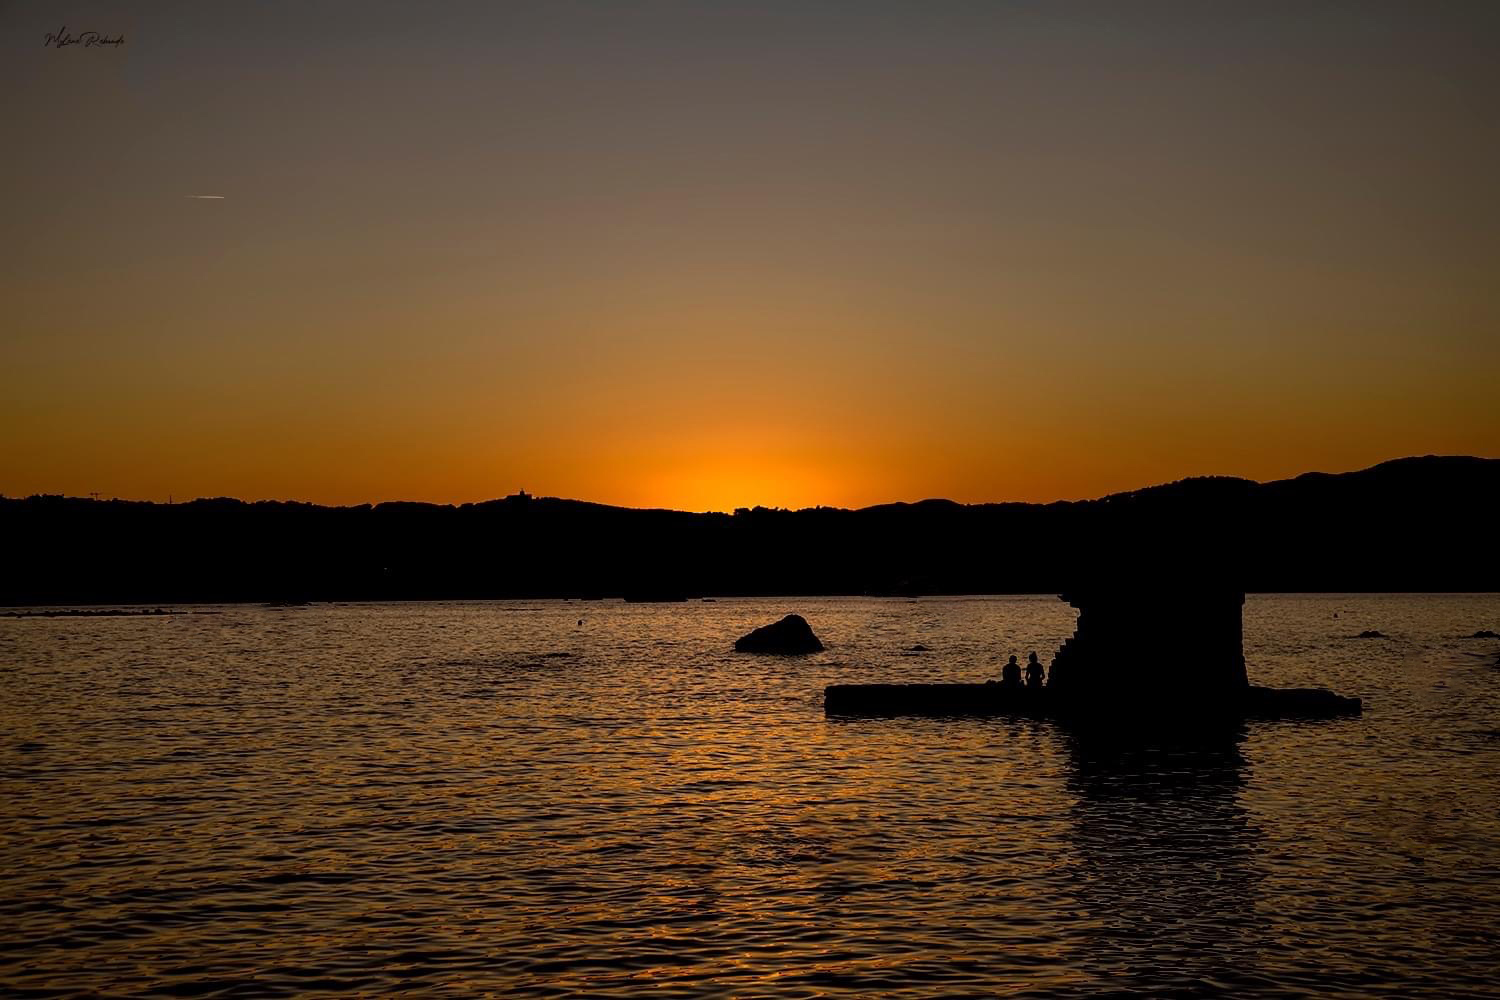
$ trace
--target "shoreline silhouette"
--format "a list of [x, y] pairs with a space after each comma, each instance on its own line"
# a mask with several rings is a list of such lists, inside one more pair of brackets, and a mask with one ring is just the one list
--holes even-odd
[[1265, 483], [1223, 477], [1188, 479], [1093, 500], [965, 505], [939, 499], [852, 509], [741, 508], [730, 514], [625, 508], [524, 494], [461, 506], [400, 502], [344, 507], [218, 498], [171, 504], [44, 495], [0, 499], [0, 530], [8, 552], [0, 578], [0, 606], [254, 602], [527, 598], [678, 600], [706, 596], [1060, 593], [1098, 566], [1130, 560], [1130, 586], [1180, 588], [1194, 582], [1172, 566], [1232, 567], [1235, 590], [1255, 592], [1484, 592], [1500, 590], [1500, 545], [1492, 529], [1492, 499], [1500, 493], [1500, 459], [1431, 456], [1393, 460], [1355, 473], [1316, 473]]

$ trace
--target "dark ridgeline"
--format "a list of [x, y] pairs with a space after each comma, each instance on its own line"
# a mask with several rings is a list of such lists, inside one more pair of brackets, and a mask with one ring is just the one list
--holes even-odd
[[1233, 478], [1193, 479], [1082, 503], [962, 505], [940, 499], [860, 509], [748, 510], [716, 515], [632, 509], [522, 495], [460, 507], [402, 502], [334, 508], [301, 503], [211, 499], [173, 505], [49, 496], [0, 500], [5, 559], [0, 574], [0, 603], [11, 605], [305, 600], [798, 594], [1070, 593], [1089, 615], [1090, 579], [1173, 601], [1195, 600], [1218, 578], [1226, 591], [1467, 591], [1500, 589], [1493, 511], [1500, 489], [1500, 460], [1458, 457], [1400, 459], [1352, 474], [1310, 474], [1265, 485]]

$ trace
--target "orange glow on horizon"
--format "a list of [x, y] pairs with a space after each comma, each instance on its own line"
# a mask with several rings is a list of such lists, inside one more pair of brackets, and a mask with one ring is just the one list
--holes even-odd
[[[1206, 473], [1264, 479], [1359, 468], [1412, 453], [1499, 455], [1500, 299], [1492, 291], [1500, 217], [1500, 146], [1479, 109], [1499, 73], [1459, 14], [1394, 10], [1211, 16], [1187, 10], [1132, 15], [1128, 30], [1108, 8], [913, 5], [872, 18], [833, 6], [782, 16], [764, 5], [554, 8], [521, 4], [473, 11], [472, 43], [456, 47], [438, 20], [387, 10], [346, 47], [319, 42], [346, 31], [338, 12], [224, 8], [196, 21], [141, 7], [121, 51], [59, 52], [28, 43], [0, 62], [11, 147], [0, 202], [10, 237], [0, 251], [0, 492], [174, 498], [221, 495], [329, 503], [482, 501], [514, 492], [677, 509], [870, 505], [940, 496], [964, 502], [1076, 500]], [[14, 39], [56, 30], [46, 10], [16, 7], [5, 14]], [[204, 37], [237, 39], [222, 59]]]

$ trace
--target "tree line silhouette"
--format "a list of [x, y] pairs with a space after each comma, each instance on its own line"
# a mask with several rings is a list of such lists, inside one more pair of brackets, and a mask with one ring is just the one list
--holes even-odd
[[1089, 501], [963, 505], [942, 499], [859, 508], [744, 509], [722, 514], [627, 508], [525, 495], [459, 506], [401, 502], [345, 507], [219, 498], [173, 504], [42, 496], [0, 499], [0, 530], [5, 556], [0, 574], [0, 604], [28, 604], [732, 595], [1056, 593], [1092, 575], [1141, 580], [1142, 585], [1188, 586], [1208, 574], [1250, 591], [1484, 591], [1500, 589], [1494, 510], [1500, 494], [1500, 459], [1430, 456], [1395, 460], [1356, 473], [1307, 475], [1264, 484], [1238, 478], [1195, 478]]

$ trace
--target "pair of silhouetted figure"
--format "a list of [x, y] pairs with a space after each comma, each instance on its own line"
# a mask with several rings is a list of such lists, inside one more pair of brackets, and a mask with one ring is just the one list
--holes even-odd
[[[1044, 670], [1035, 652], [1030, 652], [1025, 671], [1025, 687], [1032, 689], [1040, 689], [1044, 683]], [[1015, 655], [1011, 655], [1002, 672], [1001, 687], [1019, 690], [1022, 686], [1022, 670]]]

